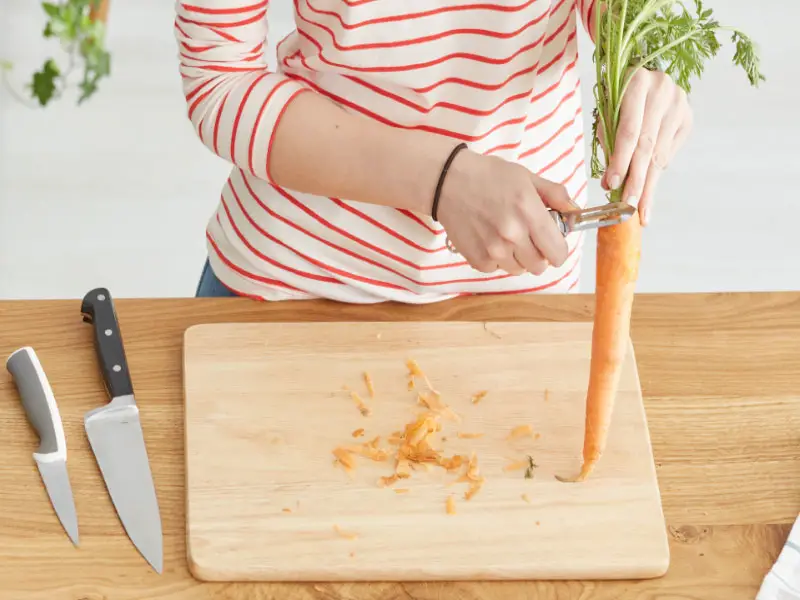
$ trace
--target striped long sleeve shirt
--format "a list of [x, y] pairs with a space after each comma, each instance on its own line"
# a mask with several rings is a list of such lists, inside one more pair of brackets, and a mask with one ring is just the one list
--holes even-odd
[[430, 217], [394, 208], [302, 193], [279, 186], [271, 179], [268, 167], [275, 129], [290, 101], [302, 92], [320, 93], [346, 109], [391, 126], [433, 132], [468, 144], [473, 151], [514, 161], [545, 178], [562, 183], [576, 203], [585, 207], [587, 178], [578, 64], [577, 27], [590, 27], [595, 0], [294, 0], [296, 29], [277, 44], [277, 70], [269, 69], [266, 54], [268, 0], [177, 0], [175, 26], [180, 68], [189, 118], [201, 142], [232, 165], [230, 176], [222, 185], [220, 201], [208, 222], [206, 237], [211, 267], [223, 284], [240, 294], [267, 300], [324, 298], [351, 303], [399, 302], [428, 303], [463, 295], [571, 291], [580, 276], [580, 234], [568, 235], [569, 257], [561, 267], [551, 267], [541, 275], [479, 272], [445, 246], [446, 232]]

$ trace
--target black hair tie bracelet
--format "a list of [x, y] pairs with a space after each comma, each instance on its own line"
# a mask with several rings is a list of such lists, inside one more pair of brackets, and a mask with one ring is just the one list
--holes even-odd
[[453, 149], [447, 159], [442, 169], [436, 188], [431, 211], [431, 215], [434, 221], [438, 221], [438, 208], [441, 192], [446, 175], [456, 155], [463, 149], [467, 148], [467, 144], [462, 142]]

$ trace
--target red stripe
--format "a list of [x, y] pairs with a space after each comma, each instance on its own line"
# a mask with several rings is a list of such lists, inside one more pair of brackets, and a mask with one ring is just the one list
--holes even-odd
[[[298, 208], [325, 227], [334, 232], [370, 250], [418, 271], [445, 269], [447, 268], [463, 266], [467, 263], [449, 263], [433, 265], [418, 265], [404, 258], [368, 242], [362, 238], [332, 224], [279, 187], [274, 186], [277, 191]], [[411, 241], [401, 237], [384, 226], [380, 226], [385, 231], [424, 251], [424, 248], [414, 245]], [[359, 214], [358, 212], [332, 198], [343, 209]], [[400, 276], [406, 277], [400, 273], [391, 269], [385, 265], [374, 263]], [[433, 250], [428, 250], [429, 253], [443, 252], [447, 248], [443, 247]], [[256, 196], [245, 179], [245, 183], [252, 196]], [[370, 218], [362, 214], [361, 216], [375, 224]], [[344, 251], [340, 246], [331, 246]]]
[[366, 72], [394, 72], [415, 70], [440, 64], [450, 60], [460, 58], [488, 64], [502, 65], [507, 64], [520, 55], [532, 49], [540, 42], [541, 38], [535, 42], [519, 49], [508, 57], [497, 59], [469, 53], [461, 52], [452, 53], [426, 62], [397, 66], [365, 67], [333, 62], [321, 55], [323, 48], [319, 42], [301, 30], [297, 32], [314, 45], [320, 53], [315, 57], [328, 65], [349, 71]]
[[456, 77], [450, 77], [431, 84], [427, 86], [416, 88], [409, 88], [414, 92], [422, 94], [426, 93], [436, 88], [446, 84], [451, 83], [462, 85], [468, 87], [490, 91], [502, 89], [506, 85], [513, 80], [519, 77], [530, 73], [538, 67], [538, 62], [533, 65], [517, 72], [511, 75], [501, 83], [495, 84], [486, 84]]
[[218, 256], [224, 264], [239, 274], [256, 281], [289, 289], [296, 291], [300, 291], [293, 287], [280, 281], [250, 273], [239, 267], [232, 262], [223, 254], [211, 235], [207, 231], [206, 236], [208, 240]]
[[575, 199], [579, 197], [586, 188], [589, 181], [585, 180], [581, 186], [575, 194], [574, 193], [573, 199]]
[[261, 0], [263, 1], [251, 5], [220, 8], [212, 8], [202, 7], [181, 3], [181, 7], [188, 12], [192, 12], [202, 14], [227, 15], [228, 14], [240, 14], [253, 11], [253, 10], [266, 9], [268, 2], [267, 0]]
[[[220, 284], [236, 296], [250, 299], [261, 302], [266, 301], [263, 297], [254, 295], [240, 291], [225, 283], [220, 280], [218, 280]], [[217, 255], [223, 262], [226, 260], [215, 246], [213, 241], [207, 233], [206, 237], [215, 249]]]
[[568, 100], [575, 96], [579, 86], [580, 80], [578, 79], [573, 90], [568, 93], [560, 100], [552, 111], [533, 122], [529, 123], [525, 126], [525, 130], [527, 131], [549, 120], [561, 107]]
[[177, 17], [174, 21], [174, 27], [185, 37], [191, 39], [191, 36], [190, 36], [182, 29], [178, 23], [178, 19]]
[[491, 108], [483, 110], [471, 108], [449, 102], [437, 102], [426, 107], [416, 104], [409, 100], [353, 76], [345, 75], [344, 77], [380, 95], [395, 101], [419, 112], [426, 114], [431, 112], [437, 108], [449, 109], [458, 112], [475, 116], [489, 116], [495, 113], [504, 106], [516, 100], [527, 98], [532, 91], [532, 89], [516, 94], [505, 99], [495, 106]]
[[[331, 201], [344, 210], [357, 216], [368, 223], [401, 241], [418, 251], [433, 254], [446, 250], [445, 246], [431, 249], [423, 247], [369, 216], [336, 198], [330, 198]], [[387, 253], [387, 256], [392, 256], [397, 260], [406, 264], [414, 268], [423, 270], [432, 268], [419, 266], [400, 258]], [[446, 268], [454, 266], [463, 266], [468, 263], [464, 263], [440, 265], [436, 268]], [[340, 233], [344, 232], [341, 229]]]
[[538, 292], [553, 287], [571, 275], [578, 265], [580, 261], [576, 261], [568, 271], [558, 278], [550, 282], [531, 288], [516, 290], [496, 291], [480, 292], [473, 295], [503, 295], [522, 294]]
[[567, 291], [572, 291], [578, 284], [580, 280], [580, 277], [577, 277], [573, 283], [568, 287]]
[[230, 93], [230, 90], [224, 94], [224, 95], [217, 111], [216, 117], [214, 125], [213, 136], [213, 142], [214, 152], [219, 155], [218, 142], [218, 136], [220, 123], [222, 114], [223, 114], [226, 102]]
[[206, 71], [224, 73], [252, 72], [263, 71], [265, 67], [263, 65], [251, 67], [240, 67], [221, 65], [188, 65], [194, 68]]
[[234, 43], [243, 43], [242, 41], [232, 35], [214, 28], [210, 28], [211, 31], [215, 33], [222, 38]]
[[195, 111], [202, 101], [208, 97], [225, 79], [218, 79], [212, 87], [199, 96], [197, 98], [192, 104], [189, 109], [189, 118], [191, 119]]
[[[300, 93], [311, 91], [306, 89], [299, 89], [292, 93], [283, 105], [275, 120], [270, 137], [265, 158], [265, 170], [267, 181], [274, 185], [274, 181], [271, 176], [270, 171], [270, 157], [277, 130], [285, 112], [294, 98], [297, 97]], [[251, 155], [252, 153], [252, 141], [251, 143]]]
[[[370, 72], [388, 72], [412, 70], [436, 65], [455, 58], [462, 58], [490, 64], [507, 64], [517, 56], [532, 49], [541, 42], [545, 34], [541, 35], [534, 43], [524, 46], [509, 57], [497, 59], [484, 56], [461, 52], [449, 54], [427, 62], [401, 66], [363, 67], [331, 62], [322, 53], [323, 45], [307, 32], [298, 28], [298, 34], [310, 41], [318, 50], [317, 58], [328, 65], [353, 71]], [[322, 29], [326, 30], [331, 36], [333, 45], [339, 50], [344, 51], [385, 47], [396, 47], [429, 41], [429, 38], [420, 38], [398, 42], [367, 44], [345, 47], [338, 44], [331, 29], [321, 25], [317, 25]], [[476, 33], [484, 30], [454, 30], [435, 35], [441, 37], [463, 33]], [[514, 36], [531, 25], [529, 24], [513, 34], [497, 34], [492, 37]], [[575, 32], [566, 41], [567, 45], [575, 36]], [[483, 32], [482, 35], [492, 35], [493, 32]], [[564, 23], [570, 22], [570, 17], [568, 16]], [[428, 36], [432, 39], [437, 39], [433, 36]], [[540, 69], [540, 73], [547, 69]], [[294, 0], [296, 5], [298, 0]], [[542, 15], [540, 19], [547, 15]]]
[[264, 19], [267, 13], [266, 8], [255, 15], [246, 19], [240, 21], [226, 22], [208, 22], [191, 20], [184, 17], [179, 17], [183, 23], [190, 24], [205, 28], [219, 28], [223, 29], [240, 27], [248, 25]]
[[577, 64], [578, 58], [577, 53], [572, 62], [568, 64], [562, 73], [558, 81], [553, 84], [544, 90], [540, 93], [531, 97], [531, 104], [539, 100], [547, 95], [559, 87], [567, 73], [573, 69]]
[[[253, 199], [269, 214], [297, 230], [326, 245], [352, 257], [387, 271], [410, 282], [420, 286], [433, 286], [488, 281], [510, 277], [508, 274], [483, 278], [430, 282], [419, 282], [386, 265], [337, 245], [303, 228], [273, 211], [261, 201], [251, 188], [247, 179], [243, 177], [243, 181]], [[286, 192], [283, 188], [273, 186], [274, 189], [293, 204], [314, 218], [322, 224], [335, 231], [338, 229], [320, 217]], [[339, 230], [346, 237], [355, 241], [385, 256], [393, 256], [385, 251], [359, 239], [349, 233]], [[413, 268], [419, 270], [429, 270], [435, 268], [444, 268], [444, 264], [440, 267], [434, 266], [420, 266], [411, 264]], [[408, 263], [403, 258], [399, 260]]]
[[457, 35], [472, 35], [498, 39], [513, 39], [529, 29], [535, 26], [548, 16], [547, 12], [529, 21], [517, 30], [509, 32], [498, 32], [484, 29], [472, 28], [461, 28], [448, 30], [416, 38], [358, 44], [347, 46], [339, 43], [333, 30], [325, 25], [311, 20], [300, 13], [299, 0], [294, 0], [296, 11], [296, 16], [301, 20], [324, 31], [330, 35], [332, 45], [341, 52], [387, 48], [396, 48], [415, 45], [434, 41]]
[[[257, 176], [254, 170], [253, 161], [253, 153], [256, 136], [259, 130], [259, 125], [263, 114], [276, 92], [284, 85], [289, 83], [290, 79], [283, 79], [269, 91], [268, 95], [260, 107], [253, 124], [248, 147], [248, 163], [250, 170], [254, 176]], [[242, 108], [250, 92], [260, 79], [253, 83], [243, 99], [234, 125], [233, 138], [232, 143], [235, 141], [236, 131], [238, 127], [238, 123]], [[231, 155], [233, 158], [233, 151]]]
[[342, 97], [332, 93], [320, 87], [310, 80], [297, 74], [290, 74], [292, 78], [302, 81], [319, 93], [335, 101], [374, 119], [385, 124], [404, 129], [425, 131], [442, 135], [469, 142], [476, 142], [484, 139], [496, 131], [506, 126], [524, 123], [525, 116], [519, 117], [502, 122], [494, 126], [483, 134], [477, 135], [469, 135], [451, 131], [440, 128], [422, 125], [411, 126], [399, 124], [350, 101]]
[[583, 139], [583, 132], [575, 139], [575, 142], [573, 146], [560, 155], [550, 163], [536, 173], [541, 176], [544, 173], [556, 165], [567, 156], [574, 151], [577, 146]]
[[183, 48], [190, 52], [201, 53], [212, 49], [217, 46], [192, 46], [183, 42], [180, 42]]
[[266, 77], [267, 73], [263, 73], [250, 84], [239, 104], [234, 121], [232, 129], [230, 149], [230, 160], [235, 163], [235, 147], [239, 124], [243, 113], [244, 107], [250, 95], [257, 84]]
[[213, 78], [208, 78], [197, 86], [192, 90], [185, 95], [186, 100], [189, 101], [198, 93], [213, 81]]
[[410, 211], [405, 209], [396, 209], [399, 213], [404, 215], [413, 221], [417, 223], [426, 229], [426, 230], [435, 235], [440, 235], [444, 233], [444, 229], [440, 228], [434, 228], [430, 226], [421, 219], [416, 215]]
[[[180, 53], [180, 56], [187, 61], [191, 61], [202, 64], [198, 65], [185, 65], [187, 66], [204, 69], [208, 69], [205, 65], [217, 63], [217, 65], [222, 61], [216, 60], [199, 58], [193, 57], [184, 53]], [[255, 55], [253, 56], [245, 57], [238, 59], [242, 62], [251, 62], [256, 61], [263, 57], [260, 55]], [[231, 67], [227, 70], [233, 70]]]
[[582, 107], [579, 105], [573, 117], [565, 123], [546, 140], [539, 145], [531, 148], [521, 153], [518, 157], [519, 160], [526, 158], [540, 151], [545, 148], [555, 140], [566, 130], [573, 125], [574, 125], [577, 118], [582, 112]]
[[[341, 285], [342, 282], [334, 278], [306, 272], [284, 265], [273, 259], [265, 255], [252, 246], [236, 225], [233, 219], [223, 195], [221, 196], [221, 203], [231, 225], [237, 236], [248, 249], [259, 258], [273, 266], [298, 276], [305, 278], [332, 284]], [[241, 212], [252, 226], [262, 235], [274, 243], [285, 248], [291, 252], [300, 255], [296, 251], [280, 240], [276, 238], [260, 227], [256, 223], [244, 208], [238, 196], [235, 192], [233, 194]], [[232, 191], [232, 186], [228, 186]]]
[[561, 184], [566, 186], [568, 183], [572, 178], [578, 171], [580, 169], [584, 166], [585, 166], [585, 161], [586, 160], [582, 159], [581, 160], [576, 166], [567, 178], [562, 181]]
[[203, 130], [204, 119], [201, 119], [197, 127], [197, 131], [198, 135], [199, 138], [202, 143], [205, 143], [204, 137]]
[[538, 74], [540, 74], [546, 71], [554, 64], [564, 56], [568, 47], [570, 42], [575, 39], [576, 35], [576, 30], [574, 27], [572, 33], [568, 36], [566, 40], [564, 49], [557, 55], [548, 63], [547, 63], [539, 69]]
[[[335, 245], [312, 233], [300, 227], [294, 223], [271, 210], [257, 197], [249, 186], [247, 180], [243, 177], [244, 182], [251, 194], [253, 198], [268, 214], [310, 237], [319, 241], [346, 254], [378, 267], [391, 271], [391, 269], [377, 262]], [[340, 269], [325, 264], [302, 253], [295, 249], [291, 249], [295, 254], [303, 259], [319, 268], [332, 273], [336, 273], [347, 278], [382, 287], [387, 287], [411, 292], [411, 290], [398, 285], [369, 278], [349, 273]], [[275, 189], [288, 199], [293, 200], [282, 189], [276, 187]], [[229, 187], [238, 201], [238, 195], [233, 187]]]
[[388, 23], [414, 19], [442, 14], [447, 12], [473, 10], [482, 10], [507, 13], [518, 12], [534, 4], [538, 0], [529, 0], [517, 6], [505, 6], [489, 4], [479, 4], [450, 6], [446, 6], [422, 12], [410, 13], [375, 18], [351, 24], [345, 22], [340, 14], [336, 12], [318, 9], [311, 5], [311, 1], [307, 0], [305, 4], [312, 12], [329, 16], [336, 18], [340, 23], [344, 29], [352, 30], [374, 24]]
[[[213, 28], [210, 28], [211, 31], [215, 33], [219, 36], [229, 41], [236, 43], [241, 43], [241, 41], [231, 35]], [[178, 16], [175, 21], [175, 26], [181, 33], [185, 37], [191, 39], [192, 37], [185, 32], [178, 24], [178, 20], [186, 22], [190, 22], [182, 17]]]
[[[564, 30], [567, 25], [571, 20], [571, 15], [572, 13], [571, 10], [567, 17], [560, 26], [553, 31], [545, 40], [545, 46], [551, 42]], [[564, 2], [564, 0], [560, 0], [558, 7], [552, 11], [554, 13]]]
[[484, 154], [493, 154], [505, 150], [509, 150], [517, 148], [521, 145], [521, 141], [519, 141], [503, 144], [493, 147], [485, 151]]

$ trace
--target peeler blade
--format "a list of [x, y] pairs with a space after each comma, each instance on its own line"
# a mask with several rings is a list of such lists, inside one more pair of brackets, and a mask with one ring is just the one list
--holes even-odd
[[629, 204], [621, 202], [611, 202], [604, 205], [574, 211], [564, 212], [550, 211], [559, 228], [564, 235], [577, 231], [592, 229], [623, 223], [636, 213], [637, 209]]

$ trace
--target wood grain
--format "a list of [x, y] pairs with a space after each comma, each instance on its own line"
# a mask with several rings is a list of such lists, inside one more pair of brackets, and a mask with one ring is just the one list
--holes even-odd
[[[666, 571], [669, 559], [665, 525], [633, 351], [624, 361], [609, 445], [592, 478], [581, 484], [560, 483], [555, 477], [579, 472], [591, 345], [591, 323], [453, 323], [350, 323], [211, 324], [189, 328], [184, 349], [185, 428], [187, 473], [187, 539], [190, 568], [199, 579], [214, 581], [339, 581], [620, 579], [658, 577]], [[485, 483], [472, 499], [463, 497], [470, 485], [456, 483], [466, 468], [448, 475], [443, 469], [417, 470], [388, 488], [377, 485], [380, 477], [393, 474], [395, 447], [387, 439], [427, 412], [407, 386], [407, 359], [416, 360], [455, 417], [439, 416], [441, 431], [433, 434], [431, 444], [445, 455], [475, 456]], [[386, 462], [355, 459], [356, 469], [349, 475], [332, 464], [334, 448], [351, 446], [379, 436]], [[364, 416], [343, 385], [356, 392], [371, 414]], [[532, 456], [537, 468], [530, 479], [525, 479], [526, 456]], [[508, 440], [515, 427], [529, 427], [530, 435]], [[374, 399], [362, 378], [366, 371], [374, 384]], [[334, 527], [353, 533], [358, 539], [343, 539]], [[472, 396], [482, 389], [489, 393], [475, 405]], [[447, 514], [446, 501], [451, 497], [456, 515]], [[364, 439], [353, 440], [351, 431], [364, 430]], [[426, 382], [420, 377], [416, 390], [427, 392]], [[458, 438], [460, 432], [480, 435], [473, 439]], [[391, 487], [409, 490], [407, 494], [396, 495]], [[523, 467], [505, 471], [514, 461]]]
[[[49, 507], [30, 455], [36, 442], [26, 423], [13, 385], [4, 369], [0, 369], [0, 425], [3, 462], [0, 474], [0, 599], [5, 600], [145, 600], [239, 600], [434, 599], [538, 598], [558, 600], [669, 598], [673, 600], [752, 600], [800, 509], [800, 458], [797, 422], [800, 412], [800, 292], [679, 295], [641, 295], [636, 299], [632, 331], [666, 518], [676, 534], [670, 538], [671, 565], [664, 578], [634, 582], [603, 582], [344, 584], [204, 584], [192, 579], [185, 561], [184, 454], [182, 421], [181, 348], [184, 329], [197, 323], [365, 320], [473, 320], [570, 321], [591, 319], [591, 296], [467, 299], [419, 308], [388, 305], [357, 307], [324, 302], [265, 305], [242, 299], [118, 300], [117, 304], [161, 507], [164, 527], [165, 573], [160, 577], [152, 572], [127, 540], [109, 501], [82, 431], [82, 413], [106, 400], [92, 350], [90, 327], [81, 323], [80, 300], [0, 302], [0, 357], [26, 344], [35, 347], [56, 395], [67, 435], [68, 463], [81, 529], [81, 549], [72, 548]], [[684, 360], [674, 351], [677, 344], [695, 360]]]

